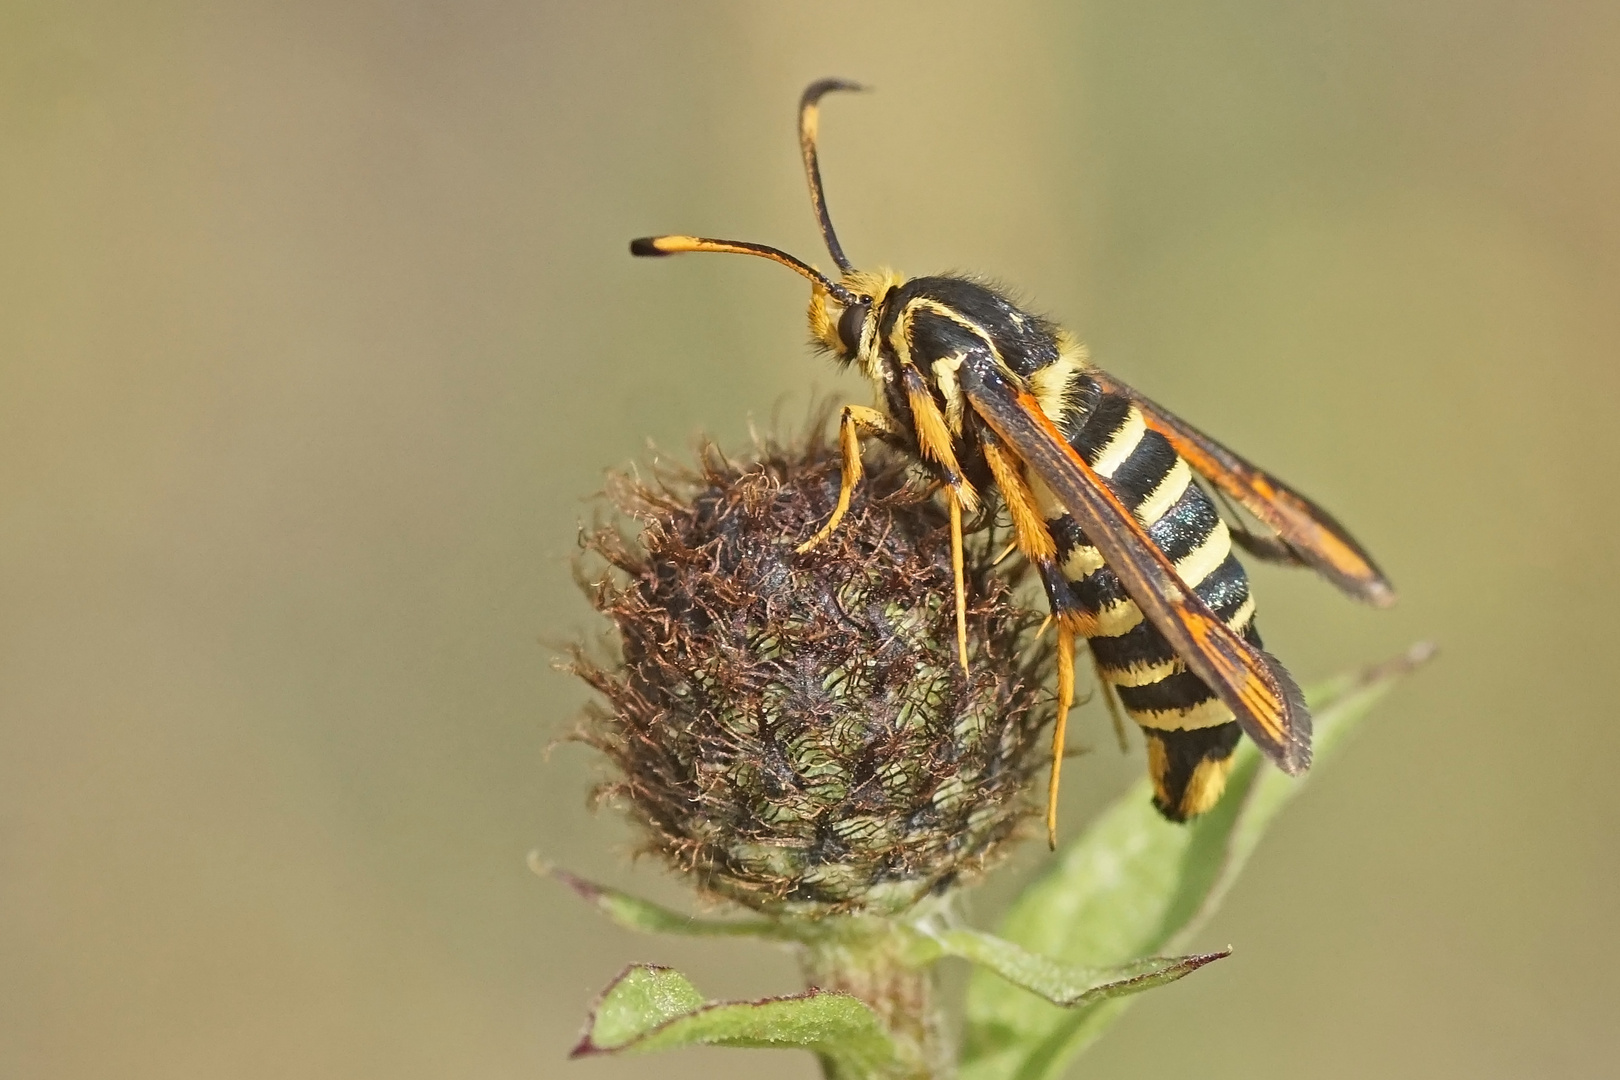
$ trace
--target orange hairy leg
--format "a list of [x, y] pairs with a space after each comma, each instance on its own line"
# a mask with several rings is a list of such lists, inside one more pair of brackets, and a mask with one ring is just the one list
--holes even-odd
[[1065, 751], [1067, 718], [1074, 699], [1074, 655], [1076, 632], [1062, 619], [1057, 619], [1057, 650], [1058, 678], [1057, 692], [1058, 706], [1054, 727], [1046, 819], [1049, 847], [1055, 851], [1057, 831], [1057, 813], [1062, 764]]
[[838, 526], [848, 511], [853, 491], [863, 474], [860, 439], [863, 434], [895, 436], [899, 432], [888, 418], [873, 408], [848, 404], [842, 410], [839, 436], [842, 460], [842, 474], [838, 501], [828, 521], [808, 540], [796, 547], [798, 553], [808, 552], [826, 540]]

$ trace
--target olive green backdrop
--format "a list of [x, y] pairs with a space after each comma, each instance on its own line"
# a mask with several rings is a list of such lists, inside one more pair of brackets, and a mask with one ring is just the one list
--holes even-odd
[[[584, 699], [549, 663], [559, 642], [595, 630], [567, 566], [604, 469], [711, 430], [735, 446], [777, 409], [799, 418], [813, 389], [866, 396], [803, 348], [803, 283], [775, 266], [742, 259], [630, 260], [628, 237], [684, 229], [777, 243], [824, 264], [799, 175], [791, 116], [801, 86], [828, 73], [870, 81], [877, 93], [828, 101], [822, 131], [831, 205], [856, 262], [987, 272], [1083, 335], [1103, 363], [1325, 501], [1376, 551], [1403, 593], [1393, 612], [1361, 610], [1302, 574], [1257, 570], [1267, 642], [1307, 681], [1433, 636], [1446, 652], [1383, 709], [1269, 838], [1204, 942], [1236, 957], [1146, 999], [1076, 1073], [1094, 1077], [1612, 1076], [1620, 1049], [1615, 671], [1620, 371], [1620, 9], [1608, 2], [912, 4], [436, 3], [6, 5], [0, 12], [0, 1075], [85, 1078], [812, 1077], [808, 1056], [711, 1051], [624, 1061], [565, 1062], [590, 995], [632, 959], [676, 964], [716, 996], [782, 992], [797, 985], [789, 958], [746, 944], [643, 940], [617, 931], [523, 866], [526, 850], [676, 903], [686, 895], [651, 863], [629, 864], [630, 831], [584, 804], [597, 762], [574, 745], [548, 751]], [[1075, 737], [1099, 747], [1067, 774], [1066, 832], [1139, 773], [1087, 710]], [[1034, 845], [972, 904], [984, 922], [1043, 855]]]

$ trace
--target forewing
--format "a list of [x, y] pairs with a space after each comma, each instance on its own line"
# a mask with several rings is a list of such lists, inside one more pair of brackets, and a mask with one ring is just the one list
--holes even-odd
[[1066, 441], [1032, 395], [1017, 386], [986, 356], [965, 359], [958, 373], [962, 388], [977, 415], [1044, 481], [1078, 523], [1130, 595], [1191, 671], [1205, 681], [1232, 710], [1243, 729], [1272, 760], [1291, 775], [1306, 770], [1310, 759], [1310, 718], [1298, 687], [1275, 659], [1238, 636], [1177, 576], [1173, 565], [1088, 463]]
[[1104, 390], [1129, 396], [1136, 404], [1148, 427], [1162, 434], [1191, 467], [1275, 531], [1293, 554], [1349, 595], [1379, 607], [1387, 607], [1396, 600], [1392, 586], [1367, 553], [1328, 512], [1303, 495], [1112, 376], [1093, 369], [1091, 374]]

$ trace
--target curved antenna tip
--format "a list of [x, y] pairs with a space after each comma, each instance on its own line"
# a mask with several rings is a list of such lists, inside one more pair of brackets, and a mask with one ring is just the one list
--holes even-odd
[[827, 93], [843, 91], [856, 92], [866, 92], [872, 89], [870, 86], [850, 80], [836, 77], [831, 77], [815, 81], [806, 88], [801, 99], [801, 106], [815, 103]]
[[799, 103], [799, 141], [812, 205], [827, 249], [836, 265], [846, 274], [853, 271], [853, 265], [844, 253], [835, 233], [825, 199], [816, 146], [819, 126], [819, 101], [827, 93], [840, 90], [861, 91], [867, 88], [858, 83], [841, 78], [825, 78], [812, 83], [805, 90]]

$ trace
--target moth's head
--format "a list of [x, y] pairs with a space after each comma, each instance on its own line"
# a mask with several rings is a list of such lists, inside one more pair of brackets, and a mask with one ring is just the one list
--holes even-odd
[[870, 272], [856, 270], [844, 254], [831, 223], [823, 193], [816, 148], [820, 98], [831, 91], [863, 89], [856, 83], [828, 78], [812, 84], [802, 95], [799, 110], [799, 139], [813, 207], [828, 251], [842, 274], [836, 282], [807, 263], [776, 248], [749, 242], [676, 235], [641, 238], [630, 243], [632, 255], [658, 256], [697, 251], [748, 254], [770, 259], [808, 278], [812, 287], [808, 316], [812, 341], [846, 364], [854, 364], [874, 377], [878, 369], [878, 322], [886, 296], [905, 279], [887, 269]]
[[876, 371], [878, 346], [878, 321], [888, 294], [906, 280], [901, 275], [885, 268], [873, 272], [851, 271], [845, 273], [839, 283], [848, 298], [841, 300], [828, 291], [813, 285], [808, 313], [812, 341], [843, 364], [853, 364], [869, 375]]

